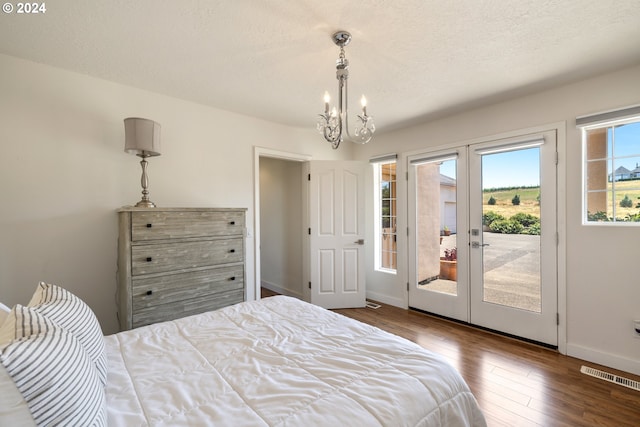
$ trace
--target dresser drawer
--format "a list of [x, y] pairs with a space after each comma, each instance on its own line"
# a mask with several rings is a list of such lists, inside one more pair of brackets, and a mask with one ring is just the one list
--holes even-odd
[[222, 292], [205, 297], [179, 301], [175, 301], [171, 303], [158, 306], [154, 306], [134, 311], [133, 315], [132, 324], [134, 328], [162, 321], [172, 320], [213, 310], [244, 301], [244, 290], [232, 290], [234, 291]]
[[193, 299], [207, 299], [213, 294], [221, 292], [238, 291], [244, 292], [244, 270], [243, 265], [235, 265], [184, 273], [163, 275], [158, 277], [141, 277], [132, 279], [132, 301], [134, 313], [142, 309]]
[[131, 223], [131, 238], [132, 242], [141, 241], [208, 236], [220, 236], [243, 235], [245, 223], [244, 211], [188, 211], [184, 212], [154, 211], [144, 212], [132, 212]]
[[243, 238], [227, 239], [192, 241], [142, 245], [134, 245], [131, 250], [131, 267], [133, 276], [147, 274], [165, 272], [190, 268], [202, 267], [243, 261]]

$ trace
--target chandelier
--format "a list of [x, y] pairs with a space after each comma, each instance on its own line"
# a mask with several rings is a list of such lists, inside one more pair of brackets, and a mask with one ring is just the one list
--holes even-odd
[[336, 150], [344, 139], [356, 143], [365, 144], [370, 141], [375, 131], [375, 127], [372, 117], [367, 115], [366, 103], [366, 99], [363, 94], [361, 99], [362, 115], [356, 116], [359, 121], [355, 128], [355, 134], [352, 136], [349, 131], [348, 120], [348, 90], [347, 86], [349, 62], [346, 58], [344, 48], [351, 40], [351, 33], [341, 30], [333, 34], [332, 38], [335, 44], [340, 47], [340, 52], [339, 57], [336, 62], [336, 77], [338, 81], [338, 110], [334, 107], [330, 108], [330, 97], [328, 92], [325, 92], [324, 97], [325, 110], [323, 114], [319, 114], [319, 118], [317, 124], [317, 129], [332, 146]]

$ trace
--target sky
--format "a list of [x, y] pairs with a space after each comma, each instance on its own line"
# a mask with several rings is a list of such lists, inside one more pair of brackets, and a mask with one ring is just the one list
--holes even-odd
[[[525, 149], [493, 154], [485, 154], [482, 159], [483, 189], [524, 186], [540, 186], [539, 170], [540, 162], [540, 147]], [[608, 155], [611, 159], [608, 163], [609, 173], [620, 166], [624, 166], [631, 171], [640, 165], [640, 123], [633, 123], [618, 126], [609, 130]], [[455, 168], [456, 160], [445, 161], [441, 166], [441, 173], [452, 178], [456, 177]]]
[[497, 188], [501, 187], [536, 186], [540, 186], [540, 147], [532, 148], [501, 153], [483, 155], [482, 161], [483, 189]]
[[633, 123], [614, 127], [608, 130], [608, 156], [611, 157], [613, 152], [613, 161], [608, 164], [609, 173], [614, 169], [623, 166], [631, 171], [640, 165], [640, 123]]
[[[482, 169], [483, 177], [483, 189], [506, 187], [531, 186], [539, 186], [540, 182], [539, 169], [539, 147], [507, 152], [483, 155]], [[440, 170], [443, 175], [455, 178], [455, 159], [442, 163]]]

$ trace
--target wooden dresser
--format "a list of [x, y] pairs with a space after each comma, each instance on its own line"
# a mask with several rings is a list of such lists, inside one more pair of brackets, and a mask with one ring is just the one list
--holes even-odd
[[117, 291], [118, 315], [121, 331], [157, 322], [174, 319], [215, 309], [243, 301], [245, 294], [245, 283], [244, 279], [245, 257], [244, 241], [246, 209], [206, 208], [144, 208], [126, 207], [118, 210], [119, 223]]

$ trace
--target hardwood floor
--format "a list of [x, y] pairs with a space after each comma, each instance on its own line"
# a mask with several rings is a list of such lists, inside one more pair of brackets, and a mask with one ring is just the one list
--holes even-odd
[[[616, 426], [640, 426], [640, 392], [582, 374], [579, 369], [584, 365], [640, 381], [640, 377], [559, 354], [555, 351], [431, 316], [382, 304], [379, 309], [343, 309], [334, 311], [403, 337], [443, 356], [460, 372], [469, 385], [485, 414], [489, 426]], [[264, 290], [263, 297], [274, 295], [269, 291]]]

